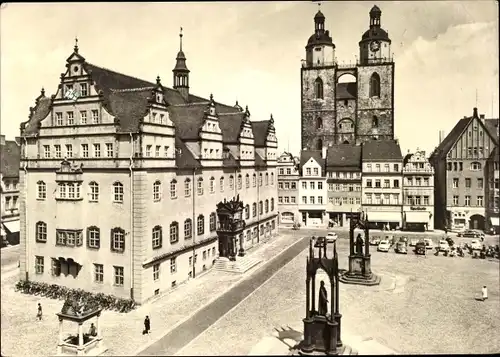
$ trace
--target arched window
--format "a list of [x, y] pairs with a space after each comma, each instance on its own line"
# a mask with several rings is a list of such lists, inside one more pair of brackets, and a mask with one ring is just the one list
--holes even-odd
[[115, 182], [113, 185], [114, 198], [114, 202], [119, 203], [123, 203], [124, 197], [124, 189], [123, 184], [119, 182]]
[[261, 172], [259, 175], [259, 186], [262, 186], [263, 182], [263, 176]]
[[170, 243], [174, 243], [178, 242], [179, 239], [178, 224], [177, 222], [172, 222], [170, 225]]
[[229, 185], [231, 190], [235, 189], [234, 188], [234, 179], [233, 175], [230, 175], [229, 180]]
[[271, 211], [274, 211], [274, 198], [271, 198], [271, 209], [270, 207]]
[[185, 220], [184, 225], [184, 229], [185, 239], [189, 239], [192, 238], [192, 220], [188, 218], [188, 219]]
[[269, 211], [269, 201], [267, 198], [265, 201], [265, 213], [268, 213]]
[[45, 200], [46, 198], [46, 185], [44, 181], [38, 181], [37, 184], [37, 198], [41, 200]]
[[259, 201], [259, 215], [262, 215], [263, 213], [263, 201]]
[[191, 180], [188, 178], [186, 178], [184, 183], [185, 197], [189, 197], [191, 194]]
[[255, 202], [252, 205], [252, 216], [255, 217], [257, 213], [257, 206]]
[[316, 148], [318, 150], [322, 150], [323, 146], [323, 142], [322, 139], [318, 139], [317, 141]]
[[315, 81], [315, 95], [316, 99], [323, 99], [323, 82], [321, 78], [319, 76]]
[[316, 120], [316, 129], [322, 129], [323, 127], [323, 121], [321, 117], [318, 117]]
[[269, 184], [269, 175], [266, 171], [265, 178], [265, 185], [268, 186]]
[[125, 248], [125, 232], [122, 228], [116, 227], [112, 229], [111, 230], [111, 250], [115, 252], [124, 252]]
[[199, 177], [197, 183], [197, 191], [198, 195], [203, 195], [203, 178], [201, 177]]
[[211, 193], [215, 193], [215, 179], [216, 178], [212, 177], [211, 176], [209, 184], [210, 192]]
[[47, 241], [47, 224], [44, 222], [43, 222], [40, 221], [36, 223], [36, 242], [46, 243]]
[[100, 230], [97, 226], [92, 226], [87, 228], [87, 247], [95, 249], [99, 249], [100, 247]]
[[154, 249], [158, 249], [162, 247], [162, 227], [160, 226], [155, 226], [152, 230], [152, 248]]
[[373, 73], [370, 79], [370, 97], [380, 97], [380, 77], [376, 72], [374, 73]]
[[372, 121], [372, 127], [377, 128], [379, 125], [379, 121], [377, 116], [373, 116]]
[[158, 180], [154, 182], [153, 187], [153, 198], [155, 202], [160, 201], [161, 199], [161, 182]]
[[224, 177], [223, 175], [220, 179], [220, 192], [224, 192], [224, 186], [225, 182]]
[[203, 215], [199, 215], [197, 219], [197, 234], [200, 235], [204, 234], [204, 217]]
[[240, 173], [238, 176], [238, 190], [241, 190], [242, 188], [242, 176]]
[[256, 187], [257, 183], [257, 177], [255, 173], [253, 175], [252, 183], [253, 187]]
[[250, 217], [250, 206], [247, 204], [245, 207], [245, 219], [249, 219]]
[[274, 183], [274, 172], [272, 172], [271, 175], [271, 184], [273, 187]]
[[480, 162], [472, 162], [470, 165], [470, 170], [474, 171], [478, 171], [481, 170], [482, 166]]
[[90, 191], [89, 196], [89, 200], [92, 202], [97, 202], [99, 198], [99, 186], [95, 181], [91, 181], [89, 185]]
[[170, 197], [173, 199], [177, 197], [177, 182], [174, 178], [170, 183]]
[[343, 144], [349, 144], [349, 141], [348, 140], [344, 140]]
[[246, 174], [245, 180], [246, 178], [245, 184], [246, 182], [246, 188], [250, 188], [250, 178], [249, 174]]
[[216, 214], [217, 213], [213, 212], [210, 214], [209, 221], [209, 226], [210, 232], [215, 231], [216, 229]]

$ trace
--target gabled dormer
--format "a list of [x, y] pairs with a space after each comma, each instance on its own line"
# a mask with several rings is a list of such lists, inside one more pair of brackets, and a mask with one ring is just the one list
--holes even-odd
[[278, 147], [276, 133], [274, 125], [274, 121], [272, 113], [268, 122], [268, 125], [266, 133], [266, 139], [265, 143], [266, 151], [265, 157], [267, 162], [272, 164], [276, 164], [277, 158], [277, 151]]
[[145, 123], [164, 125], [173, 127], [174, 125], [170, 118], [169, 107], [169, 103], [165, 100], [164, 94], [165, 88], [162, 86], [160, 77], [157, 75], [156, 82], [156, 86], [151, 90], [151, 94], [148, 98], [148, 113], [144, 119]]
[[202, 124], [199, 130], [200, 150], [200, 161], [203, 166], [218, 166], [222, 165], [223, 155], [223, 141], [222, 132], [219, 123], [219, 117], [216, 108], [216, 104], [211, 93], [210, 100], [204, 112], [203, 117]]
[[87, 71], [85, 58], [79, 53], [78, 39], [76, 39], [73, 53], [66, 59], [66, 71], [60, 75], [60, 83], [58, 87], [58, 90], [55, 96], [56, 101], [67, 102], [74, 102], [84, 100], [86, 98], [98, 95], [98, 91], [93, 86], [92, 80], [89, 72]]
[[254, 165], [255, 157], [255, 146], [253, 130], [250, 119], [251, 115], [247, 105], [245, 109], [240, 127], [240, 132], [238, 137], [239, 149], [239, 160], [241, 166], [250, 166]]

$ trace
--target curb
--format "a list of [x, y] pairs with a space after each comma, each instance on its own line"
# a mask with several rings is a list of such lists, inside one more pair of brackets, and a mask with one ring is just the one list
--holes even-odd
[[[142, 346], [133, 353], [131, 354], [134, 356], [138, 356], [140, 352], [144, 351], [146, 349], [160, 340], [176, 328], [191, 318], [200, 311], [212, 303], [217, 300], [223, 295], [234, 288], [242, 282], [247, 279], [260, 269], [266, 266], [275, 260], [281, 253], [290, 248], [301, 241], [301, 238], [291, 244], [287, 245], [272, 258], [262, 264], [256, 265], [255, 269], [250, 269], [247, 273], [243, 273], [240, 279], [237, 280], [226, 289], [215, 296], [183, 319], [171, 326], [168, 330], [164, 330], [161, 336], [149, 341]], [[259, 251], [255, 251], [256, 253]]]

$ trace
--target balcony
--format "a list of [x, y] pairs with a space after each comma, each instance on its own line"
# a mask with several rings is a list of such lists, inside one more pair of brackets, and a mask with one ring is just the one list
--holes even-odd
[[217, 227], [217, 231], [220, 232], [236, 232], [240, 231], [244, 229], [246, 224], [244, 220], [238, 220], [240, 221], [226, 222], [222, 222], [224, 223], [219, 222]]

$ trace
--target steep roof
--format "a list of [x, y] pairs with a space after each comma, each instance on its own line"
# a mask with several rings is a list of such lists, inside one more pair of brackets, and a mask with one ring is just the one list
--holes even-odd
[[7, 140], [4, 145], [0, 145], [0, 171], [5, 178], [12, 178], [19, 177], [20, 159], [21, 154], [20, 150], [20, 146], [14, 141]]
[[362, 161], [386, 161], [401, 160], [403, 159], [400, 147], [398, 142], [394, 140], [373, 140], [364, 143], [362, 147]]
[[301, 152], [300, 159], [300, 168], [302, 169], [303, 165], [307, 163], [311, 157], [312, 158], [323, 168], [325, 167], [325, 161], [322, 157], [322, 150], [304, 150]]
[[255, 147], [256, 146], [261, 146], [259, 147], [265, 146], [265, 142], [267, 137], [267, 133], [269, 121], [265, 119], [265, 121], [251, 121], [254, 138]]
[[488, 159], [493, 161], [498, 162], [500, 161], [499, 153], [500, 151], [498, 146], [495, 146], [494, 150], [493, 150]]
[[355, 99], [357, 95], [357, 83], [355, 82], [347, 82], [343, 83], [338, 83], [336, 87], [336, 99]]
[[459, 120], [454, 127], [438, 146], [431, 155], [431, 158], [444, 158], [457, 140], [466, 128], [472, 119], [472, 117], [468, 118], [464, 118]]
[[326, 161], [326, 167], [361, 167], [361, 146], [352, 145], [348, 144], [339, 144], [328, 147]]
[[484, 119], [484, 122], [483, 122], [487, 130], [491, 136], [495, 139], [498, 144], [499, 140], [499, 119]]

